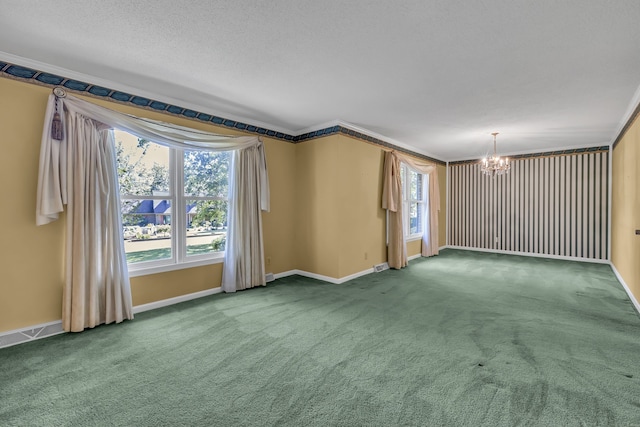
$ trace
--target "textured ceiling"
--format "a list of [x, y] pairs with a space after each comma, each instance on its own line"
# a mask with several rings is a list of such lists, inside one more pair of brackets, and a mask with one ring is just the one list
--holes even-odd
[[640, 97], [640, 0], [440, 0], [374, 1], [370, 0], [180, 1], [153, 0], [47, 1], [0, 0], [0, 59], [86, 81], [295, 135], [339, 121], [441, 160], [479, 158], [492, 148], [491, 132], [498, 131], [498, 152], [508, 154], [611, 144]]

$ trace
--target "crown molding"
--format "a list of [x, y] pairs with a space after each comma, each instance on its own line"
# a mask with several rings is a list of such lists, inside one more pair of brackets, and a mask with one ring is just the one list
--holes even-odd
[[385, 142], [391, 145], [398, 147], [410, 152], [417, 153], [423, 156], [433, 159], [440, 161], [438, 162], [446, 163], [446, 160], [440, 159], [431, 153], [417, 148], [410, 145], [394, 139], [390, 138], [367, 129], [342, 120], [338, 120], [338, 125], [344, 128], [349, 129], [380, 140]]
[[626, 132], [633, 122], [640, 114], [640, 86], [639, 86], [633, 96], [625, 113], [622, 118], [612, 139], [610, 144], [612, 149], [618, 144]]
[[42, 72], [49, 73], [72, 80], [77, 80], [95, 86], [100, 86], [157, 101], [204, 113], [253, 126], [259, 128], [263, 128], [289, 135], [296, 135], [295, 131], [260, 121], [237, 116], [213, 109], [209, 107], [180, 99], [169, 97], [153, 91], [143, 90], [110, 80], [79, 72], [31, 59], [0, 51], [0, 60], [17, 66], [30, 68]]
[[[515, 153], [505, 154], [501, 156], [507, 158], [515, 160], [523, 159], [538, 158], [583, 154], [599, 152], [609, 152], [612, 148], [608, 145], [595, 145], [566, 147], [542, 151], [530, 151]], [[467, 159], [448, 161], [448, 164], [455, 165], [479, 162], [482, 158], [473, 158], [471, 159]]]
[[434, 159], [442, 163], [446, 163], [446, 161], [438, 158], [433, 154], [397, 140], [385, 136], [365, 128], [340, 119], [333, 119], [335, 120], [311, 126], [297, 131], [295, 135], [300, 136], [304, 134], [312, 134], [318, 130], [335, 128], [337, 127], [350, 130], [386, 143], [390, 145], [411, 153], [413, 153], [427, 158]]
[[[588, 149], [598, 148], [598, 151], [606, 151], [605, 148], [608, 148], [609, 144], [605, 142], [603, 143], [598, 143], [582, 145], [577, 145], [565, 147], [560, 147], [550, 148], [543, 151], [538, 149], [499, 153], [501, 157], [525, 157], [544, 156], [566, 154], [573, 154], [576, 150], [593, 151], [597, 151]], [[485, 157], [466, 157], [468, 158], [449, 159], [448, 162], [455, 163], [478, 161]], [[561, 153], [565, 151], [568, 153]]]
[[311, 133], [321, 129], [330, 128], [341, 125], [341, 121], [336, 119], [331, 121], [313, 125], [305, 128], [299, 129], [293, 133], [294, 135], [299, 136], [307, 133]]

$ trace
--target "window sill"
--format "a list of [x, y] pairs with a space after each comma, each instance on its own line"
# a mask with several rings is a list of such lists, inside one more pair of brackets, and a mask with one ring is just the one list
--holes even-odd
[[129, 266], [129, 277], [134, 277], [143, 276], [160, 273], [190, 268], [208, 265], [216, 264], [224, 262], [224, 255], [219, 255], [212, 258], [201, 259], [179, 263], [166, 264], [143, 267], [136, 267]]
[[420, 240], [422, 239], [422, 235], [410, 235], [412, 236], [407, 236], [406, 239], [407, 242], [411, 242], [413, 241]]

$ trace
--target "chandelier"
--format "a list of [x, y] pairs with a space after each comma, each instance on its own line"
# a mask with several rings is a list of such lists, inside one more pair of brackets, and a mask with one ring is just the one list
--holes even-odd
[[481, 160], [481, 170], [485, 175], [494, 176], [506, 174], [510, 169], [509, 158], [501, 158], [497, 155], [496, 142], [496, 136], [498, 135], [498, 131], [491, 134], [494, 138], [494, 152], [492, 157], [486, 157]]

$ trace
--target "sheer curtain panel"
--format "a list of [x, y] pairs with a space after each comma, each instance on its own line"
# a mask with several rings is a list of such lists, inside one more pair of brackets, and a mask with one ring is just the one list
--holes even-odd
[[261, 285], [266, 285], [264, 263], [251, 262], [251, 260], [263, 260], [264, 256], [261, 215], [254, 212], [269, 211], [269, 187], [264, 185], [266, 178], [261, 175], [267, 171], [263, 146], [235, 150], [232, 159], [231, 175], [229, 194], [229, 204], [235, 208], [230, 211], [222, 287], [225, 292], [232, 292]]
[[428, 196], [426, 210], [424, 218], [427, 222], [423, 228], [423, 232], [422, 241], [423, 241], [421, 255], [427, 257], [438, 255], [439, 251], [439, 225], [438, 221], [440, 208], [440, 200], [438, 179], [436, 167], [432, 166], [427, 174], [428, 176]]
[[41, 225], [55, 219], [62, 210], [63, 203], [67, 205], [65, 245], [65, 281], [63, 291], [62, 317], [64, 331], [78, 332], [105, 323], [121, 322], [133, 318], [130, 286], [124, 252], [113, 135], [108, 126], [75, 112], [67, 112], [61, 116], [65, 131], [61, 141], [53, 140], [50, 135], [52, 117], [49, 113], [54, 111], [56, 98], [49, 99], [41, 149], [37, 223]]

